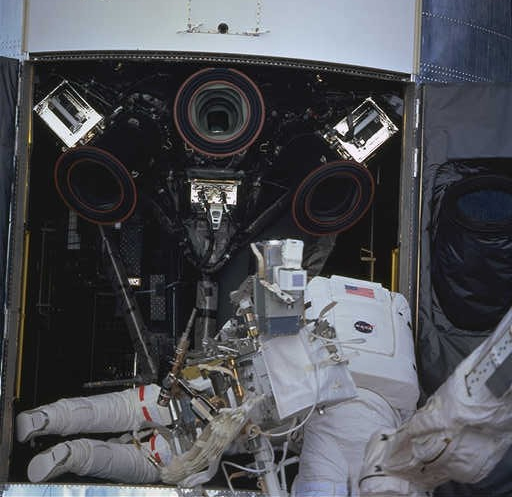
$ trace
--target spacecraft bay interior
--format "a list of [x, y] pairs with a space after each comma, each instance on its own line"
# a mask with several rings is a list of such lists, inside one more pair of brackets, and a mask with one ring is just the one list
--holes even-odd
[[[205, 338], [213, 337], [234, 312], [228, 295], [257, 270], [249, 243], [259, 240], [292, 238], [304, 241], [304, 267], [311, 276], [337, 274], [379, 282], [388, 288], [396, 284], [395, 253], [398, 246], [402, 150], [404, 83], [398, 80], [365, 78], [316, 68], [242, 64], [97, 59], [86, 61], [37, 62], [34, 66], [34, 102], [28, 214], [29, 245], [21, 378], [17, 411], [66, 397], [100, 393], [139, 382], [161, 380], [169, 369], [178, 342], [193, 308], [198, 308], [191, 347], [198, 350]], [[38, 440], [35, 447], [14, 445], [9, 481], [25, 481], [28, 458], [56, 440]], [[56, 481], [79, 481], [66, 474]]]

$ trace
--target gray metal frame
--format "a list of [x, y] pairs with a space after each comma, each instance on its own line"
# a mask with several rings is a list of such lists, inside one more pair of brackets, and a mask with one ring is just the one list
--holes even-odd
[[[26, 50], [29, 54], [77, 51], [165, 51], [236, 54], [306, 60], [349, 65], [405, 74], [413, 74], [417, 51], [416, 34], [419, 0], [394, 0], [383, 5], [381, 0], [324, 0], [318, 3], [307, 0], [282, 1], [264, 0], [224, 0], [220, 3], [207, 0], [148, 0], [144, 2], [126, 2], [122, 0], [39, 0], [27, 2]], [[225, 22], [230, 28], [225, 34], [218, 32], [218, 26]]]
[[404, 110], [402, 148], [402, 158], [400, 188], [399, 235], [399, 282], [398, 289], [409, 301], [414, 320], [416, 313], [417, 291], [418, 257], [419, 244], [418, 235], [421, 183], [421, 132], [420, 128], [421, 116], [421, 100], [420, 89], [413, 84], [409, 84], [406, 89], [404, 101]]
[[9, 470], [9, 460], [13, 439], [13, 404], [15, 400], [17, 372], [18, 350], [22, 345], [19, 334], [21, 320], [24, 318], [22, 305], [23, 283], [23, 264], [25, 256], [25, 239], [27, 232], [26, 221], [28, 202], [29, 168], [29, 159], [31, 139], [32, 105], [32, 85], [33, 69], [31, 64], [23, 64], [21, 72], [21, 78], [19, 83], [17, 124], [16, 128], [17, 138], [14, 163], [13, 195], [9, 223], [9, 239], [6, 274], [7, 287], [6, 291], [4, 335], [4, 352], [2, 368], [2, 379], [5, 383], [2, 388], [2, 396], [1, 400], [3, 407], [0, 425], [0, 482], [7, 481]]

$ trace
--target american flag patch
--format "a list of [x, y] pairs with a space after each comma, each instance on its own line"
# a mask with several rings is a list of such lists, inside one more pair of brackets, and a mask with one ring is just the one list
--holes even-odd
[[361, 287], [359, 286], [349, 285], [345, 285], [345, 290], [347, 294], [349, 294], [361, 296], [374, 299], [375, 297], [374, 290], [370, 288]]

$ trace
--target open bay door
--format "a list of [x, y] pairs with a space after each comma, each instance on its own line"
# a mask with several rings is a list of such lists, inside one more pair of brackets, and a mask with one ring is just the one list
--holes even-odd
[[[1, 392], [0, 483], [7, 483], [5, 492], [18, 493], [26, 483], [29, 460], [55, 442], [51, 438], [35, 441], [35, 447], [13, 441], [14, 414], [63, 397], [85, 396], [135, 384], [149, 371], [152, 380], [160, 381], [168, 371], [168, 364], [193, 306], [202, 307], [195, 333], [196, 345], [207, 342], [234, 311], [227, 297], [252, 270], [249, 244], [259, 239], [298, 238], [304, 240], [310, 270], [379, 282], [412, 297], [414, 293], [418, 181], [413, 139], [416, 111], [413, 77], [417, 70], [419, 1], [395, 0], [382, 9], [381, 0], [345, 0], [278, 2], [267, 0], [183, 0], [172, 2], [165, 0], [42, 0], [19, 2], [16, 11], [24, 19], [22, 42], [15, 48], [21, 59], [14, 199], [0, 198], [12, 220], [9, 257], [0, 251], [0, 262], [7, 260], [9, 275]], [[61, 475], [58, 481], [65, 488], [99, 483], [92, 479]], [[127, 487], [109, 486], [109, 494], [129, 495]], [[10, 0], [0, 0], [0, 16], [13, 8]], [[133, 329], [144, 335], [144, 340], [133, 340]], [[351, 151], [344, 151], [344, 140], [353, 144]], [[221, 473], [214, 485], [226, 485]]]

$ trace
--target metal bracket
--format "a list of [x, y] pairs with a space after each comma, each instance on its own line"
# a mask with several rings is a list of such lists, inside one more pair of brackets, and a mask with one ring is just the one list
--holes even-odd
[[286, 292], [282, 291], [276, 283], [272, 284], [265, 280], [260, 280], [260, 284], [267, 290], [277, 297], [283, 302], [288, 305], [292, 305], [296, 300], [295, 298]]
[[343, 158], [351, 157], [357, 162], [362, 163], [369, 157], [385, 142], [398, 131], [397, 127], [380, 107], [371, 98], [367, 98], [354, 110], [325, 133], [323, 137], [338, 153]]
[[125, 310], [124, 316], [135, 351], [141, 362], [140, 375], [148, 381], [155, 381], [158, 375], [158, 371], [149, 350], [146, 342], [146, 338], [148, 331], [145, 325], [137, 302], [134, 296], [116, 246], [112, 241], [108, 229], [99, 224], [99, 232], [107, 254], [111, 266], [110, 277], [112, 285], [119, 297]]
[[363, 262], [368, 262], [370, 265], [370, 281], [374, 282], [374, 271], [376, 259], [372, 250], [370, 249], [365, 248], [361, 247], [359, 257], [360, 255], [360, 260]]
[[199, 205], [209, 213], [213, 230], [218, 230], [222, 222], [224, 212], [229, 213], [229, 206], [237, 206], [237, 191], [240, 184], [240, 180], [218, 180], [196, 179], [194, 178], [189, 180], [191, 185], [190, 198], [191, 205]]
[[504, 370], [508, 368], [512, 355], [512, 328], [511, 326], [505, 334], [491, 347], [480, 361], [465, 377], [466, 387], [469, 397], [479, 388], [484, 384], [491, 390], [496, 397], [501, 397], [503, 388], [509, 389], [511, 378], [505, 378], [505, 382], [500, 380], [499, 376], [503, 366]]
[[96, 127], [102, 124], [103, 116], [90, 106], [72, 86], [67, 81], [63, 81], [41, 101], [33, 109], [48, 126], [62, 141], [66, 147], [72, 147], [78, 143], [84, 144], [91, 140], [95, 133]]
[[256, 25], [254, 28], [243, 31], [229, 31], [229, 26], [225, 23], [220, 23], [216, 29], [201, 29], [205, 22], [192, 23], [192, 0], [187, 0], [187, 26], [185, 29], [177, 31], [178, 34], [191, 34], [195, 33], [208, 34], [233, 35], [240, 36], [249, 36], [256, 37], [271, 32], [267, 29], [263, 29], [261, 24], [262, 20], [262, 0], [256, 0]]

